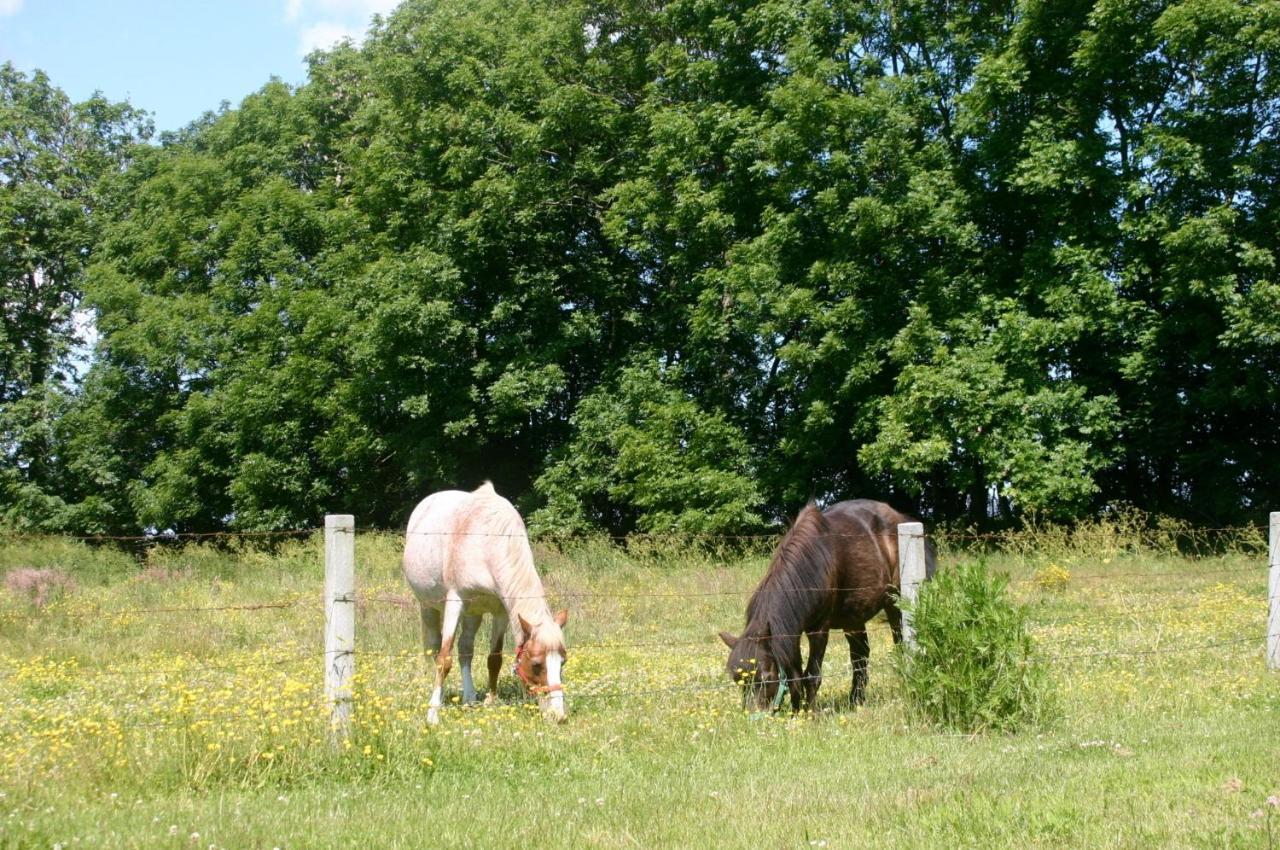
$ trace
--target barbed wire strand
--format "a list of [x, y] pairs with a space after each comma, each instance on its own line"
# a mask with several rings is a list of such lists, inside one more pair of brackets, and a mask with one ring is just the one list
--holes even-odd
[[[780, 594], [823, 592], [847, 593], [867, 590], [898, 591], [898, 582], [878, 582], [832, 588], [826, 587], [740, 588], [703, 591], [658, 591], [647, 593], [624, 593], [601, 591], [571, 591], [557, 590], [550, 593], [500, 596], [503, 600], [512, 601], [538, 599], [566, 601], [592, 599], [623, 601], [641, 599], [675, 599], [747, 596], [757, 593]], [[116, 617], [145, 614], [198, 613], [283, 609], [296, 607], [302, 597], [296, 596], [288, 599], [268, 602], [202, 606], [156, 606], [125, 608], [96, 608], [86, 611], [63, 611], [37, 608], [29, 611], [11, 612], [10, 616], [21, 616], [31, 619], [43, 617], [79, 618], [109, 616]], [[1136, 571], [1072, 575], [1066, 580], [1067, 584], [1076, 579], [1095, 580], [1114, 578], [1196, 578], [1208, 575], [1235, 574], [1266, 571], [1270, 568], [1264, 564], [1209, 570], [1198, 570], [1193, 573], [1180, 573], [1176, 571]], [[417, 602], [407, 597], [386, 598], [362, 596], [357, 599], [357, 605], [372, 606], [381, 605], [402, 608], [413, 607]], [[1041, 579], [1031, 577], [1008, 577], [1010, 585], [1042, 584]]]

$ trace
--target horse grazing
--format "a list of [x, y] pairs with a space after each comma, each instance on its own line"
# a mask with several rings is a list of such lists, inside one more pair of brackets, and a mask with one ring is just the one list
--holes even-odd
[[444, 682], [450, 670], [455, 633], [461, 624], [458, 647], [465, 703], [477, 700], [471, 669], [476, 634], [485, 613], [491, 615], [487, 705], [496, 703], [497, 681], [501, 666], [504, 635], [510, 621], [517, 644], [515, 672], [530, 693], [537, 694], [545, 717], [562, 722], [566, 716], [561, 674], [567, 656], [562, 629], [568, 617], [567, 609], [552, 615], [534, 564], [524, 523], [514, 507], [487, 482], [474, 492], [442, 491], [427, 497], [414, 509], [408, 524], [403, 570], [420, 606], [425, 654], [435, 662], [435, 679], [428, 712], [428, 723], [438, 723]]
[[[830, 629], [842, 628], [849, 646], [853, 669], [851, 704], [864, 702], [869, 652], [865, 623], [882, 610], [886, 613], [895, 643], [901, 641], [901, 613], [895, 603], [899, 580], [897, 524], [916, 521], [886, 504], [869, 500], [841, 501], [821, 512], [812, 502], [803, 509], [774, 552], [769, 568], [748, 602], [745, 629], [739, 638], [722, 631], [719, 636], [731, 648], [727, 667], [730, 677], [743, 686], [744, 707], [752, 694], [760, 710], [779, 707], [782, 683], [788, 687], [793, 711], [814, 704], [821, 681], [821, 669]], [[932, 578], [937, 560], [932, 545], [926, 540], [926, 576]], [[809, 662], [802, 667], [800, 635], [808, 637]]]

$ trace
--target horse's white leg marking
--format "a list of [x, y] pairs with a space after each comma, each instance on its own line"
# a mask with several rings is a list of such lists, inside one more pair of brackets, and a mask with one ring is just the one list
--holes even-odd
[[465, 703], [472, 703], [476, 701], [476, 692], [472, 676], [472, 666], [475, 638], [480, 626], [483, 614], [463, 614], [461, 621], [461, 629], [458, 646], [458, 652], [461, 672], [463, 691], [463, 699]]
[[501, 670], [503, 642], [509, 619], [506, 613], [492, 615], [490, 630], [490, 646], [488, 658], [488, 690], [485, 700], [485, 705], [494, 705], [497, 701], [497, 692], [498, 678]]
[[[566, 716], [563, 690], [557, 689], [546, 696], [543, 701], [543, 710], [548, 717], [558, 722], [565, 720]], [[548, 652], [545, 657], [547, 680], [548, 686], [561, 685], [561, 672], [563, 660], [559, 652]]]
[[428, 723], [433, 725], [439, 723], [439, 710], [442, 703], [443, 685], [452, 664], [451, 656], [454, 638], [463, 607], [463, 601], [455, 591], [449, 591], [446, 598], [442, 619], [442, 637], [436, 663], [436, 674], [434, 686], [429, 705]]

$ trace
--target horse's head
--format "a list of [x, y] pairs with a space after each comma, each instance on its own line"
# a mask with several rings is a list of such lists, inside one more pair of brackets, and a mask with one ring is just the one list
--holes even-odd
[[568, 619], [568, 610], [561, 610], [548, 620], [532, 626], [523, 616], [519, 616], [519, 621], [524, 637], [517, 650], [515, 672], [530, 693], [537, 696], [543, 713], [548, 719], [563, 722], [567, 717], [561, 675], [567, 656], [562, 629]]
[[779, 690], [779, 678], [778, 667], [769, 648], [769, 637], [766, 626], [766, 634], [757, 636], [742, 635], [738, 637], [723, 631], [718, 634], [731, 651], [725, 668], [731, 679], [741, 687], [743, 708], [747, 709], [753, 701], [757, 710], [767, 711], [772, 709]]

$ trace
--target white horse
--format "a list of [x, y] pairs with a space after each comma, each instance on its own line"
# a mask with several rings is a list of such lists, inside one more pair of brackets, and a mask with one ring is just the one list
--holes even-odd
[[455, 632], [461, 623], [458, 645], [464, 701], [471, 704], [477, 697], [471, 671], [475, 637], [484, 614], [491, 614], [487, 706], [496, 702], [497, 681], [502, 662], [503, 637], [510, 622], [517, 644], [515, 671], [530, 693], [537, 694], [545, 717], [562, 722], [566, 714], [561, 675], [566, 653], [562, 629], [567, 619], [567, 609], [552, 615], [534, 564], [524, 523], [514, 507], [487, 482], [474, 492], [442, 491], [425, 498], [414, 510], [408, 524], [403, 570], [420, 606], [425, 654], [435, 662], [435, 679], [428, 712], [428, 723], [438, 723], [444, 682], [449, 672]]

